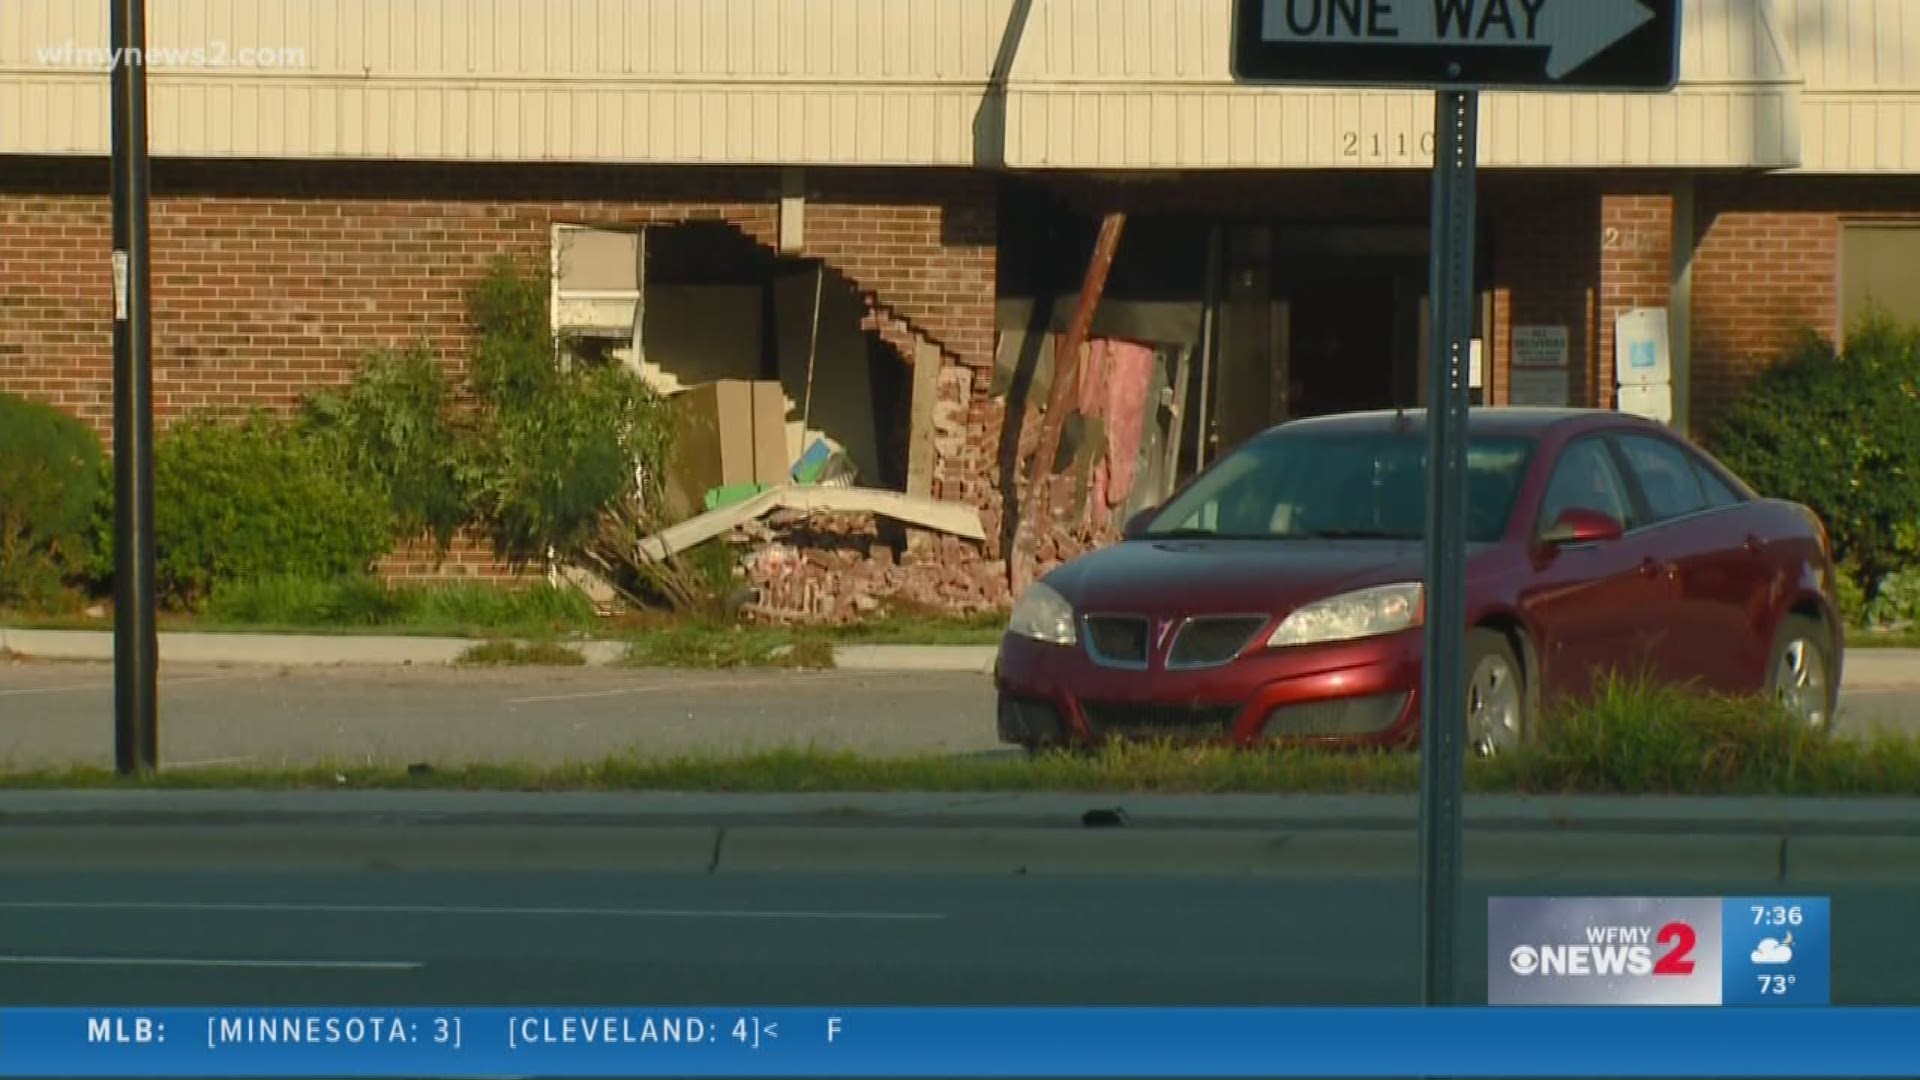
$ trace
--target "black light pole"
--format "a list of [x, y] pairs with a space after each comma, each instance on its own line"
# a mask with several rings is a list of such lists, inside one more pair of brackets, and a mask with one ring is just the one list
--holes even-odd
[[149, 176], [145, 52], [145, 0], [109, 0], [111, 57], [112, 218], [114, 310], [113, 445], [115, 490], [115, 745], [117, 769], [125, 775], [158, 767], [157, 704], [157, 634], [155, 621], [152, 379], [148, 233]]

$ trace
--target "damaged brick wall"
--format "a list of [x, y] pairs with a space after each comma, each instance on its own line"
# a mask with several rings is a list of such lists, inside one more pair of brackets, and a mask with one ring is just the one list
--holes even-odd
[[[508, 253], [545, 267], [555, 222], [601, 225], [724, 220], [769, 248], [777, 235], [780, 170], [758, 168], [426, 165], [357, 162], [255, 163], [160, 161], [155, 166], [152, 224], [156, 420], [162, 425], [197, 411], [261, 407], [284, 414], [310, 393], [348, 380], [368, 349], [428, 343], [458, 367], [470, 349], [466, 296], [494, 256]], [[959, 435], [949, 415], [936, 464], [936, 496], [991, 508], [993, 486], [979, 478], [992, 460], [968, 402], [989, 383], [993, 357], [995, 187], [992, 178], [963, 170], [810, 170], [805, 255], [821, 258], [895, 325], [938, 346], [944, 359], [943, 391], [968, 416]], [[60, 159], [13, 160], [0, 178], [0, 388], [60, 405], [111, 438], [111, 279], [108, 266], [110, 207], [98, 163]], [[395, 576], [507, 577], [481, 541], [462, 536], [447, 561], [415, 544], [391, 555], [383, 568]], [[955, 560], [980, 565], [990, 554], [976, 545]]]

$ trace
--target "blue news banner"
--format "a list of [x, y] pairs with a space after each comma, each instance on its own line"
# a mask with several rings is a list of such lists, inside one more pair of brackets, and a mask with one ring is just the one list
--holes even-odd
[[[0, 1077], [1021, 1077], [1920, 1077], [1920, 1008], [1830, 1008], [1830, 911], [1826, 898], [1494, 898], [1489, 903], [1488, 1006], [1467, 1008], [1123, 1009], [300, 1008], [0, 1009]], [[1270, 965], [1276, 980], [1288, 979], [1283, 956]]]

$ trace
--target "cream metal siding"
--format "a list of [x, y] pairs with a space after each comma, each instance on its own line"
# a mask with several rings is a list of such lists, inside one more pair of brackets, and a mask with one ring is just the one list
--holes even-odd
[[1796, 67], [1807, 80], [1802, 119], [1804, 168], [1811, 172], [1871, 173], [1920, 171], [1920, 4], [1912, 0], [1775, 0], [1795, 47]]
[[[1414, 168], [1430, 161], [1431, 99], [1422, 93], [1244, 88], [1228, 77], [1231, 0], [1035, 0], [1010, 77], [1002, 128], [982, 106], [1014, 0], [150, 0], [153, 147], [160, 155], [721, 163], [1005, 164], [1020, 169]], [[1856, 172], [1920, 170], [1920, 3], [1913, 0], [1685, 0], [1682, 87], [1670, 96], [1488, 94], [1483, 104], [1483, 162], [1492, 167], [1754, 167]], [[97, 0], [0, 0], [0, 153], [99, 154], [107, 150], [107, 77], [60, 55], [68, 44], [105, 53], [105, 4]], [[275, 62], [242, 66], [240, 50], [264, 48]], [[196, 48], [226, 66], [163, 55]]]

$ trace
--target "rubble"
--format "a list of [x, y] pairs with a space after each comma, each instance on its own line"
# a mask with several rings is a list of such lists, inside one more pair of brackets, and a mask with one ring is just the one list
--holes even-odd
[[771, 622], [845, 624], [869, 617], [893, 602], [965, 616], [1007, 609], [1011, 601], [1005, 562], [985, 558], [981, 544], [951, 536], [926, 534], [909, 544], [907, 530], [868, 514], [805, 514], [787, 511], [740, 527], [733, 538], [744, 550], [743, 574], [759, 598], [745, 610], [751, 615]]

